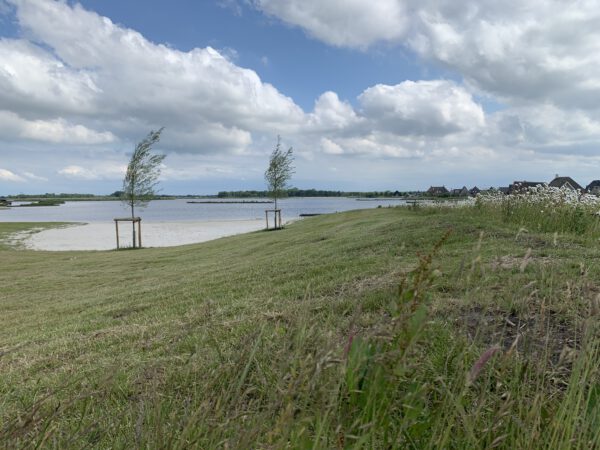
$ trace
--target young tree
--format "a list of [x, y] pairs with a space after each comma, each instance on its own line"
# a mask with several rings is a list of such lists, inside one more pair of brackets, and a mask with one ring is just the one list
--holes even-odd
[[[294, 159], [293, 154], [293, 150], [291, 147], [286, 151], [281, 150], [281, 137], [278, 136], [276, 146], [270, 157], [269, 165], [265, 173], [265, 178], [267, 182], [269, 196], [274, 200], [275, 206], [275, 210], [277, 210], [277, 201], [285, 194], [288, 187], [288, 182], [294, 172], [294, 168], [292, 165]], [[278, 228], [276, 220], [275, 227]]]
[[[161, 128], [157, 131], [151, 131], [146, 138], [141, 141], [137, 144], [129, 162], [123, 184], [121, 200], [130, 208], [132, 220], [135, 216], [135, 207], [144, 208], [155, 195], [155, 189], [165, 155], [151, 153], [152, 146], [160, 140], [160, 136], [164, 128]], [[135, 222], [132, 221], [133, 248], [136, 244], [136, 235]]]

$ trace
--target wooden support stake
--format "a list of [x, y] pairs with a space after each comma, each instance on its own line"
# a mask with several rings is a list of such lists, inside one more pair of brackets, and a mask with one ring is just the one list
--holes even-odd
[[121, 248], [120, 247], [119, 228], [119, 221], [130, 222], [132, 223], [133, 231], [135, 236], [135, 226], [137, 221], [137, 238], [134, 238], [132, 242], [132, 248], [136, 249], [136, 243], [138, 248], [142, 248], [141, 225], [141, 218], [137, 217], [133, 217], [129, 218], [114, 218], [115, 224], [115, 228], [117, 245], [117, 249]]
[[139, 219], [138, 222], [138, 239], [139, 247], [141, 250], [142, 246], [141, 229], [141, 219]]
[[265, 210], [266, 229], [268, 230], [272, 228], [269, 227], [269, 212], [273, 212], [273, 219], [274, 225], [273, 229], [276, 230], [282, 227], [281, 210], [279, 209], [273, 209], [271, 210]]

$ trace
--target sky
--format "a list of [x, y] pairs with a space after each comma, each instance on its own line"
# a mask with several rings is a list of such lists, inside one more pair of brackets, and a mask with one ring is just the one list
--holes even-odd
[[243, 0], [146, 0], [142, 2], [107, 0], [0, 0], [0, 195], [57, 192], [108, 194], [120, 189], [127, 161], [136, 144], [152, 130], [165, 127], [156, 151], [166, 154], [159, 185], [164, 194], [213, 194], [221, 190], [265, 189], [264, 171], [279, 134], [285, 147], [294, 148], [295, 172], [291, 184], [296, 187], [342, 190], [425, 190], [431, 185], [488, 187], [509, 185], [513, 180], [549, 181], [556, 175], [571, 176], [584, 185], [600, 177], [600, 5], [598, 1], [528, 0]]

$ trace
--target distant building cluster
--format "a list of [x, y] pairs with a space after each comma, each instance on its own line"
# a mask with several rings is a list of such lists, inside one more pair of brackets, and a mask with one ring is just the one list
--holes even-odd
[[[550, 183], [539, 181], [540, 182], [528, 181], [515, 181], [508, 186], [495, 188], [491, 187], [485, 191], [492, 190], [498, 191], [506, 194], [510, 194], [522, 192], [529, 188], [541, 185], [547, 185], [551, 187], [572, 189], [571, 190], [597, 195], [600, 195], [600, 180], [594, 180], [588, 184], [585, 188], [570, 177], [557, 175]], [[484, 191], [476, 187], [469, 189], [465, 186], [461, 188], [452, 189], [448, 189], [444, 186], [432, 186], [426, 191], [427, 195], [439, 197], [464, 197], [475, 196], [479, 193]]]
[[464, 197], [475, 196], [482, 191], [476, 186], [470, 189], [465, 186], [461, 188], [452, 189], [448, 189], [444, 186], [431, 186], [426, 193], [432, 196], [455, 197]]

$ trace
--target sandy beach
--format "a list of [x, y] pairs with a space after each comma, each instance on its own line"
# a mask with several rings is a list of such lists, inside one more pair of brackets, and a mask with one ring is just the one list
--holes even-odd
[[[144, 247], [166, 247], [203, 242], [223, 237], [259, 230], [265, 227], [265, 220], [233, 220], [229, 221], [198, 221], [164, 222], [142, 222], [142, 243]], [[115, 223], [107, 222], [96, 223], [75, 224], [60, 228], [44, 230], [24, 237], [20, 240], [25, 248], [33, 250], [60, 251], [79, 250], [110, 250], [116, 248]], [[132, 237], [130, 224], [124, 223], [119, 226], [121, 246], [131, 246]]]

